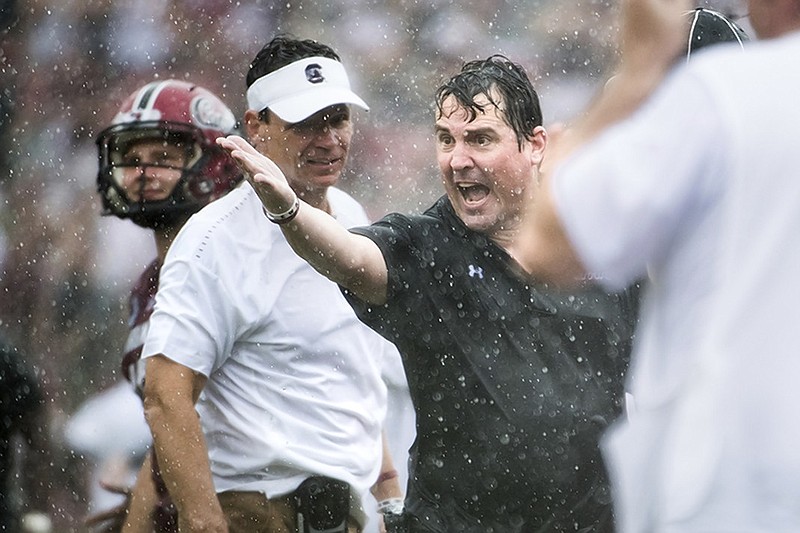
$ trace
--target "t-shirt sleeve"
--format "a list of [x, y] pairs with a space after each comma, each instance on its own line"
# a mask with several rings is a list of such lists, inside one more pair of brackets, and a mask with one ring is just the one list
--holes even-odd
[[408, 217], [398, 214], [390, 214], [369, 226], [351, 228], [351, 232], [370, 238], [379, 248], [387, 265], [388, 275], [387, 299], [392, 299], [407, 286], [406, 279], [409, 270], [408, 266], [413, 260], [412, 242], [411, 233], [412, 223]]
[[361, 320], [388, 339], [394, 341], [394, 333], [388, 330], [390, 307], [392, 303], [399, 300], [398, 296], [409, 287], [408, 278], [410, 270], [409, 266], [413, 260], [412, 241], [410, 233], [411, 223], [407, 216], [397, 214], [390, 214], [369, 226], [350, 228], [352, 233], [364, 236], [372, 240], [379, 247], [387, 266], [388, 281], [387, 290], [387, 304], [381, 305], [374, 305], [361, 300], [342, 287], [343, 294]]
[[610, 129], [566, 162], [553, 177], [553, 193], [557, 212], [576, 251], [589, 272], [596, 275], [609, 288], [620, 289], [645, 276], [647, 267], [664, 253], [683, 224], [692, 224], [695, 209], [712, 195], [721, 174], [720, 121], [713, 102], [704, 86], [691, 76], [679, 73], [671, 78], [636, 115]]
[[233, 336], [236, 330], [228, 298], [235, 297], [235, 293], [221, 283], [211, 265], [183, 252], [183, 243], [176, 239], [162, 269], [155, 307], [142, 353], [142, 359], [161, 353], [168, 358], [206, 376], [219, 367], [230, 352]]

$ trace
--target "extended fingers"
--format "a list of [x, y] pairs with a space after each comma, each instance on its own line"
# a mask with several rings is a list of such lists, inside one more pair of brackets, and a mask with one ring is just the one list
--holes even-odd
[[293, 202], [296, 197], [279, 166], [241, 137], [234, 135], [217, 138], [217, 144], [227, 151], [244, 173], [245, 177], [253, 186], [262, 202], [268, 210], [275, 212], [282, 212]]
[[236, 149], [242, 149], [246, 150], [248, 147], [253, 148], [245, 139], [238, 135], [229, 135], [225, 137], [218, 137], [216, 140], [217, 144], [223, 148], [229, 151]]
[[239, 136], [233, 135], [226, 137], [221, 137], [217, 139], [217, 144], [224, 149], [228, 151], [231, 156], [247, 174], [254, 176], [259, 173], [282, 178], [283, 174], [279, 167], [267, 157], [258, 151], [248, 142]]
[[283, 174], [278, 166], [274, 164], [271, 160], [259, 153], [252, 153], [237, 149], [230, 153], [231, 155], [252, 179], [258, 181], [271, 180], [277, 180], [284, 181]]

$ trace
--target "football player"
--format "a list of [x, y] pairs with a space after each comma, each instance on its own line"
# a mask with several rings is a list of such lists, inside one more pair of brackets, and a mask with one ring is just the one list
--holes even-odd
[[[185, 81], [165, 80], [150, 83], [138, 89], [125, 100], [109, 127], [98, 135], [99, 165], [97, 188], [102, 200], [103, 214], [129, 219], [140, 226], [152, 229], [158, 255], [140, 276], [130, 295], [129, 335], [124, 350], [122, 372], [141, 396], [144, 372], [139, 366], [139, 358], [158, 287], [159, 271], [172, 240], [187, 219], [208, 203], [228, 192], [241, 181], [241, 173], [231, 159], [215, 144], [215, 138], [235, 132], [236, 120], [230, 109], [216, 96], [205, 88]], [[141, 474], [123, 506], [90, 518], [89, 525], [102, 525], [105, 531], [118, 531], [125, 521], [152, 521], [145, 530], [161, 532], [177, 531], [177, 518], [160, 477], [155, 457], [151, 452], [140, 472], [152, 471], [152, 476]], [[120, 487], [106, 487], [111, 491], [128, 493]]]

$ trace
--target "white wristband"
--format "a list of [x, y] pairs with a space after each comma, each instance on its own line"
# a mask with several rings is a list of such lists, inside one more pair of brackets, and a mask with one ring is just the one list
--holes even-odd
[[404, 502], [403, 498], [390, 498], [388, 499], [379, 501], [377, 504], [377, 511], [382, 514], [402, 514], [404, 507]]

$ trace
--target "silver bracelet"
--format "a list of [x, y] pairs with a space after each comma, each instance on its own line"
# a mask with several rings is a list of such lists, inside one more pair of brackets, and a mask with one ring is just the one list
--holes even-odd
[[388, 498], [388, 499], [379, 501], [377, 504], [377, 509], [378, 513], [385, 514], [402, 514], [404, 507], [404, 502], [403, 498]]
[[291, 207], [282, 213], [274, 214], [267, 210], [265, 206], [263, 206], [264, 213], [269, 221], [279, 225], [287, 223], [294, 219], [299, 210], [300, 204], [299, 196], [295, 195], [295, 200]]

